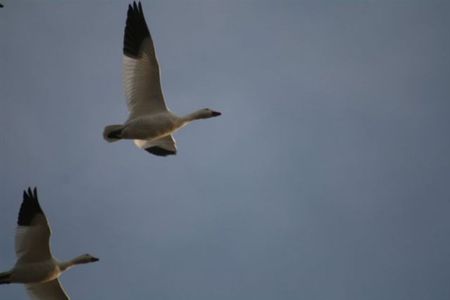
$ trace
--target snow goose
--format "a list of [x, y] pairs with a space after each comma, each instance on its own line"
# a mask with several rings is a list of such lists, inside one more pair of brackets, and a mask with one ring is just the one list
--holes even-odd
[[176, 142], [171, 134], [194, 120], [210, 118], [221, 115], [221, 113], [205, 108], [184, 116], [178, 116], [170, 111], [166, 106], [161, 88], [159, 68], [152, 39], [146, 23], [141, 4], [135, 2], [128, 7], [123, 46], [123, 77], [129, 115], [127, 121], [123, 124], [106, 126], [103, 134], [105, 141], [112, 142], [124, 139], [132, 139], [138, 147], [144, 149], [148, 152], [159, 156], [176, 155]]
[[15, 238], [15, 245], [17, 261], [14, 267], [9, 271], [0, 273], [0, 284], [15, 283], [24, 283], [28, 293], [32, 299], [39, 300], [60, 300], [69, 299], [58, 278], [62, 272], [76, 265], [89, 263], [98, 261], [98, 259], [88, 254], [81, 255], [71, 260], [65, 261], [60, 261], [53, 257], [51, 252], [49, 243], [51, 232], [50, 228], [44, 213], [39, 205], [36, 188], [32, 192], [30, 188], [23, 192], [23, 200], [18, 217], [18, 225]]

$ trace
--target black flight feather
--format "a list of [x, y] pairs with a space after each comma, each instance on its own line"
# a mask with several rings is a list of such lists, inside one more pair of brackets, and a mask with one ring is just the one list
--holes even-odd
[[155, 147], [151, 147], [144, 149], [148, 152], [155, 155], [160, 156], [175, 155], [176, 153], [176, 151], [173, 151], [167, 150], [157, 146], [153, 146]]
[[38, 214], [44, 214], [39, 204], [38, 200], [37, 191], [35, 187], [32, 192], [31, 188], [28, 188], [28, 190], [24, 190], [23, 197], [23, 201], [20, 208], [17, 224], [20, 226], [30, 226], [33, 218]]
[[144, 40], [148, 37], [151, 41], [150, 33], [145, 20], [141, 4], [140, 1], [137, 6], [136, 2], [133, 2], [133, 5], [129, 5], [128, 8], [126, 24], [125, 28], [124, 37], [123, 52], [126, 56], [134, 58], [138, 58], [141, 46]]

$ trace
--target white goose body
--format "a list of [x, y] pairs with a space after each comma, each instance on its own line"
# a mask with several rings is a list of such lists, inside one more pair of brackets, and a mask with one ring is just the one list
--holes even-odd
[[130, 120], [125, 123], [121, 132], [121, 139], [127, 139], [154, 140], [171, 134], [180, 128], [188, 124], [171, 112], [167, 111], [154, 114], [141, 116], [134, 119]]
[[68, 300], [69, 298], [63, 288], [58, 278], [65, 271], [73, 266], [98, 261], [98, 259], [88, 254], [84, 254], [67, 261], [59, 261], [52, 255], [49, 242], [51, 233], [46, 217], [39, 204], [36, 189], [32, 191], [29, 187], [28, 191], [24, 191], [22, 204], [20, 208], [17, 224], [15, 243], [17, 261], [13, 268], [6, 272], [0, 273], [0, 284], [19, 283], [25, 284], [28, 293], [33, 300]]
[[176, 155], [176, 143], [171, 134], [186, 125], [191, 121], [219, 116], [221, 113], [205, 108], [188, 115], [180, 117], [173, 113], [167, 108], [163, 95], [160, 80], [159, 67], [152, 39], [146, 23], [141, 4], [134, 3], [128, 9], [123, 46], [123, 76], [129, 114], [128, 120], [123, 124], [105, 126], [103, 134], [104, 139], [110, 142], [126, 139], [132, 139], [138, 147], [158, 156]]
[[58, 278], [62, 272], [56, 260], [54, 259], [50, 259], [45, 261], [25, 264], [17, 264], [11, 271], [11, 275], [8, 280], [9, 282], [14, 283], [40, 283], [49, 281]]

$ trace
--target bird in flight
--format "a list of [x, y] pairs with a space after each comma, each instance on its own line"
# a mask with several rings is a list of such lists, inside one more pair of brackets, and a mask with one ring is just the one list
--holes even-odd
[[221, 115], [221, 113], [207, 108], [198, 110], [185, 116], [179, 116], [170, 111], [167, 107], [164, 99], [160, 82], [160, 72], [153, 42], [143, 14], [141, 3], [134, 2], [128, 7], [123, 46], [123, 77], [129, 115], [127, 121], [123, 124], [106, 126], [103, 133], [104, 140], [111, 142], [130, 138], [140, 148], [152, 154], [159, 156], [175, 155], [177, 151], [175, 141], [171, 134], [194, 120], [205, 119]]
[[38, 201], [37, 190], [28, 188], [23, 194], [23, 201], [21, 205], [18, 217], [15, 239], [15, 246], [17, 261], [14, 267], [10, 270], [6, 272], [0, 273], [0, 284], [19, 283], [25, 284], [26, 289], [31, 299], [38, 300], [66, 300], [70, 299], [67, 295], [58, 278], [66, 270], [76, 265], [90, 263], [98, 261], [99, 259], [88, 254], [84, 254], [67, 261], [58, 261], [52, 254], [50, 247], [50, 239], [51, 231], [46, 217]]

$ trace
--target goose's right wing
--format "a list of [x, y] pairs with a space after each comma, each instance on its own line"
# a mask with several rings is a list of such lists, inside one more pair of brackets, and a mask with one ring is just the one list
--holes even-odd
[[59, 280], [56, 279], [51, 281], [43, 283], [31, 284], [26, 284], [26, 288], [28, 293], [33, 300], [71, 300], [66, 293]]
[[133, 5], [129, 5], [124, 36], [123, 49], [123, 75], [124, 84], [128, 107], [130, 113], [129, 120], [139, 116], [168, 110], [167, 109], [162, 92], [160, 81], [159, 65], [155, 54], [155, 50], [151, 36], [145, 20], [141, 4], [134, 2]]
[[168, 135], [168, 136], [163, 137], [156, 140], [134, 140], [135, 144], [140, 148], [145, 150], [150, 153], [159, 156], [175, 155], [177, 151], [176, 147], [176, 143], [172, 135]]
[[40, 262], [52, 258], [49, 242], [51, 233], [46, 217], [39, 204], [36, 188], [32, 191], [28, 187], [28, 191], [24, 191], [23, 196], [23, 201], [21, 205], [18, 217], [15, 241], [15, 245], [17, 260], [17, 264], [23, 263]]

